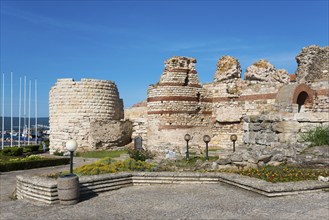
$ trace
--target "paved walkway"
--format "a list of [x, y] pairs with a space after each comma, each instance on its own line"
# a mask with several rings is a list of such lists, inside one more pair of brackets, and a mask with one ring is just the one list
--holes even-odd
[[59, 219], [156, 219], [263, 219], [316, 220], [327, 220], [329, 216], [329, 193], [324, 192], [282, 197], [270, 198], [224, 184], [185, 185], [167, 185], [137, 186], [125, 188], [116, 191], [112, 191], [84, 201], [72, 206], [52, 205], [54, 206], [36, 205], [21, 200], [17, 201], [2, 202], [0, 206], [0, 217], [2, 220], [11, 219], [50, 219], [52, 220]]
[[[61, 171], [70, 169], [68, 165], [63, 166], [53, 167], [3, 173], [0, 175], [1, 191], [0, 220], [13, 219], [91, 219], [290, 219], [305, 219], [309, 220], [316, 219], [328, 219], [329, 215], [329, 192], [306, 193], [298, 195], [270, 198], [222, 183], [218, 184], [170, 185], [135, 186], [104, 193], [90, 199], [82, 201], [75, 205], [71, 206], [66, 206], [56, 205], [50, 206], [38, 204], [34, 204], [21, 200], [11, 201], [9, 195], [15, 190], [15, 176], [23, 173], [36, 174], [42, 174]], [[75, 167], [92, 162], [93, 159], [75, 158]]]

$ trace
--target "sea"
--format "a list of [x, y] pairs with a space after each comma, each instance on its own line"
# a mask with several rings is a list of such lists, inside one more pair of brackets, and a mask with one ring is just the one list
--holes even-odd
[[[5, 148], [11, 145], [10, 140], [11, 122], [11, 118], [9, 117], [4, 117], [4, 131], [7, 131], [4, 135], [4, 140], [7, 140], [3, 143]], [[37, 123], [39, 128], [44, 128], [44, 130], [48, 130], [49, 128], [49, 117], [39, 117], [41, 118], [37, 118]], [[16, 133], [19, 129], [19, 117], [13, 117], [13, 129]], [[14, 135], [13, 140], [13, 146], [17, 146], [18, 144], [19, 137]], [[35, 118], [30, 118], [30, 127], [33, 128], [35, 127]], [[29, 139], [22, 137], [19, 139], [22, 141], [21, 143], [26, 145]], [[21, 118], [21, 131], [23, 130], [24, 124], [24, 118]], [[0, 133], [2, 129], [2, 116], [0, 116]], [[35, 143], [35, 138], [30, 138], [30, 143]], [[38, 138], [38, 143], [41, 143], [43, 139], [42, 138]], [[26, 126], [28, 126], [28, 118], [26, 118]], [[34, 130], [32, 130], [32, 135], [34, 135]], [[2, 143], [2, 138], [1, 141]]]
[[[37, 120], [38, 127], [42, 127], [42, 126], [46, 129], [50, 128], [49, 127], [49, 117], [38, 117]], [[4, 117], [4, 130], [6, 131], [10, 131], [11, 129], [11, 117]], [[19, 117], [13, 117], [13, 130], [18, 131], [19, 127]], [[35, 123], [35, 118], [30, 118], [30, 126], [33, 127], [34, 127]], [[21, 118], [21, 129], [23, 129], [24, 125], [24, 118]], [[0, 116], [0, 131], [2, 128], [2, 116]], [[28, 119], [27, 117], [25, 121], [26, 126], [28, 126]]]

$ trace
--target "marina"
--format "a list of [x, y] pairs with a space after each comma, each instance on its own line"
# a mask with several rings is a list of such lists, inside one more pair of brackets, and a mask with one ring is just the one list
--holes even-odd
[[[22, 83], [22, 77], [19, 78], [19, 90], [15, 89], [15, 91], [19, 91], [19, 98], [14, 100], [13, 91], [13, 71], [10, 74], [10, 117], [5, 117], [5, 99], [7, 99], [7, 94], [5, 88], [5, 73], [2, 74], [2, 90], [2, 106], [1, 127], [0, 137], [1, 141], [1, 150], [5, 147], [10, 147], [17, 146], [35, 144], [41, 143], [45, 138], [48, 138], [49, 132], [49, 118], [38, 118], [38, 99], [37, 80], [34, 80], [34, 98], [32, 95], [32, 81], [29, 79], [27, 88], [27, 79], [24, 75], [24, 83]], [[13, 117], [13, 105], [14, 101], [18, 102], [18, 117]], [[34, 118], [31, 118], [31, 105], [32, 97], [34, 103]]]

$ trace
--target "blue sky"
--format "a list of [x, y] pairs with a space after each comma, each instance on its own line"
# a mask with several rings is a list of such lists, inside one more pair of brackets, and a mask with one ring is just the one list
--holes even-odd
[[294, 74], [297, 66], [295, 59], [302, 47], [314, 44], [322, 46], [328, 46], [328, 0], [322, 1], [315, 0], [289, 1], [173, 1], [46, 1], [1, 1], [1, 73], [5, 73], [5, 115], [10, 116], [10, 71], [14, 72], [14, 116], [18, 116], [19, 88], [19, 78], [26, 75], [28, 80], [32, 80], [32, 98], [31, 115], [34, 115], [34, 80], [38, 79], [38, 116], [48, 116], [48, 92], [58, 78], [73, 78], [78, 81], [82, 78], [91, 78], [111, 80], [115, 81], [119, 89], [120, 95], [124, 100], [124, 106], [128, 107], [145, 99], [148, 85], [157, 83], [163, 71], [165, 60], [175, 55], [193, 57], [197, 59], [197, 69], [201, 83], [212, 82], [215, 71], [217, 60], [224, 55], [234, 56], [240, 61], [243, 71], [254, 62], [265, 57], [278, 69], [283, 68]]

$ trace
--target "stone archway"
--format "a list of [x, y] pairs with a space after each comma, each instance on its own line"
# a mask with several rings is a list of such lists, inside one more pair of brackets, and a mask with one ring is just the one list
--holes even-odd
[[313, 102], [313, 92], [310, 87], [305, 84], [299, 84], [294, 90], [293, 100], [293, 104], [297, 104], [298, 106], [298, 112], [301, 112], [302, 109], [305, 104], [312, 104]]
[[312, 89], [308, 86], [305, 84], [291, 84], [289, 85], [285, 85], [281, 87], [277, 94], [276, 99], [276, 103], [279, 104], [281, 110], [286, 110], [289, 106], [298, 105], [297, 112], [301, 112], [303, 108], [304, 105], [313, 103], [313, 99], [314, 93]]
[[307, 93], [303, 91], [303, 92], [300, 93], [297, 98], [298, 110], [298, 112], [301, 112], [302, 107], [304, 106], [306, 101], [308, 97], [308, 94]]

